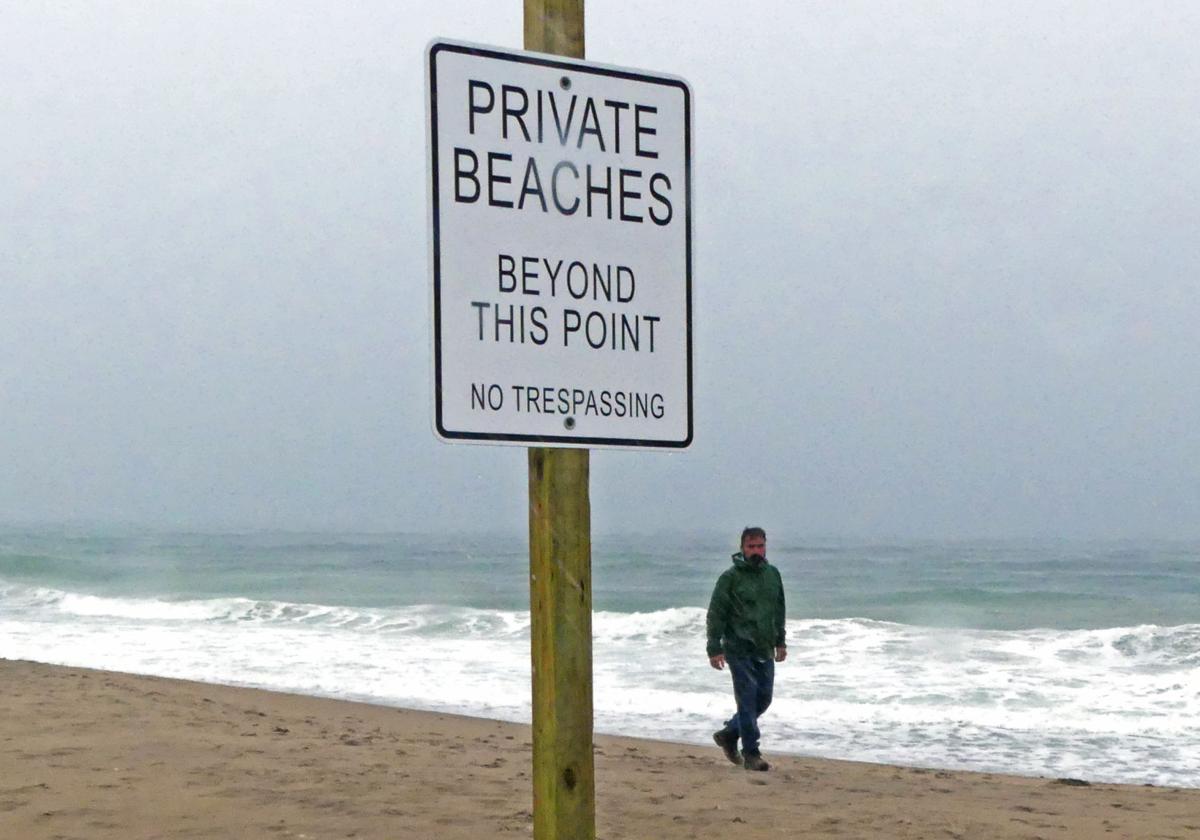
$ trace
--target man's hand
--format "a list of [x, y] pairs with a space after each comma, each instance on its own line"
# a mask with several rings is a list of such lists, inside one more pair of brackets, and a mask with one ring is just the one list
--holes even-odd
[[775, 662], [783, 662], [787, 656], [787, 648], [784, 646], [779, 646], [775, 648], [775, 657], [774, 655]]
[[722, 654], [717, 654], [709, 657], [711, 667], [718, 670], [723, 670], [725, 666], [725, 656]]

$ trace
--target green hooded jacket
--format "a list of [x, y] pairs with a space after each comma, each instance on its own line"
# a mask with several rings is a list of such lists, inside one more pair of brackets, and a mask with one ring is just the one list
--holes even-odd
[[714, 588], [707, 614], [707, 655], [773, 657], [774, 648], [785, 646], [785, 599], [781, 576], [776, 568], [765, 561], [758, 565], [750, 564], [740, 552], [732, 556], [733, 565], [720, 576]]

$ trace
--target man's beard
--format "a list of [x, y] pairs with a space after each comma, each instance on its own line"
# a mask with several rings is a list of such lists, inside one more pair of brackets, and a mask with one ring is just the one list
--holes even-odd
[[746, 560], [749, 564], [757, 566], [757, 565], [761, 565], [766, 562], [765, 555], [759, 554], [746, 555]]

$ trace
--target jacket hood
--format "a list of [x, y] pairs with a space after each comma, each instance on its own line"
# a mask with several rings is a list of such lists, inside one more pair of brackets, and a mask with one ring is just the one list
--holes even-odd
[[732, 555], [732, 561], [734, 566], [740, 569], [753, 570], [768, 565], [768, 561], [764, 559], [761, 564], [755, 564], [748, 561], [742, 552], [737, 552]]

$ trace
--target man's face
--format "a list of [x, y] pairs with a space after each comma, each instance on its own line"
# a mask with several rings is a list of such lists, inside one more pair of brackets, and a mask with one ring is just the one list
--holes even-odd
[[748, 558], [755, 555], [765, 558], [766, 554], [766, 541], [764, 537], [748, 536], [742, 540], [741, 550], [744, 556]]

